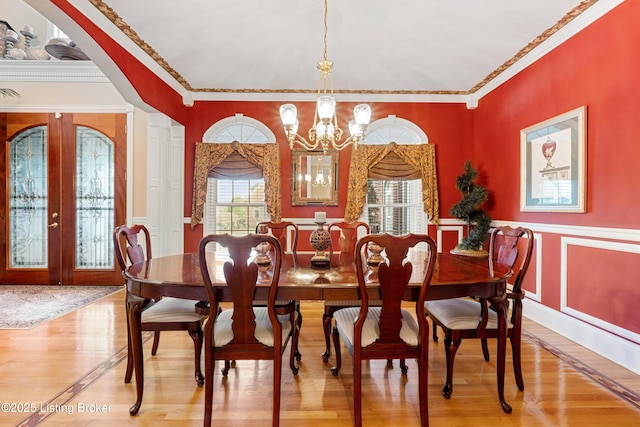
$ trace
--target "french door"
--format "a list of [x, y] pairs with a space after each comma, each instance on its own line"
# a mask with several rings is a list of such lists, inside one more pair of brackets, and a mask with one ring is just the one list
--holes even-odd
[[37, 284], [60, 285], [87, 284], [119, 284], [123, 282], [119, 269], [115, 264], [112, 239], [113, 227], [125, 222], [126, 114], [86, 114], [0, 113], [0, 133], [2, 143], [0, 162], [0, 185], [5, 191], [0, 200], [0, 256], [3, 261], [0, 273], [0, 282], [7, 284]]

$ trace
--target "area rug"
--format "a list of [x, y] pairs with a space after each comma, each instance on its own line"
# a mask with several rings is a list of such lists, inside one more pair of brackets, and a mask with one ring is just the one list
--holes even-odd
[[27, 285], [0, 285], [0, 329], [30, 329], [40, 324], [54, 319], [89, 304], [123, 289], [123, 286], [49, 286]]

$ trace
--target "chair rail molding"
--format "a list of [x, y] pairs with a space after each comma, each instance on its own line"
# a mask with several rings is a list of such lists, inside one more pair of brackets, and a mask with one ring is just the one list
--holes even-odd
[[602, 238], [600, 239], [640, 242], [640, 229], [630, 229], [602, 227], [580, 226], [561, 224], [537, 223], [533, 223], [493, 220], [492, 225], [511, 225], [512, 227], [521, 226], [529, 228], [537, 232], [543, 232], [569, 236], [585, 237]]

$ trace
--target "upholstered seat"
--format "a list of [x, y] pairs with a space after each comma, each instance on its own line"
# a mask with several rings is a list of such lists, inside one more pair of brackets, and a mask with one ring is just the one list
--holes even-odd
[[[274, 347], [274, 331], [268, 315], [268, 309], [265, 307], [254, 307], [253, 311], [255, 316], [256, 329], [254, 335], [257, 341], [268, 347]], [[214, 327], [214, 347], [222, 347], [229, 343], [233, 338], [232, 317], [234, 312], [232, 308], [231, 310], [223, 310], [216, 319]], [[281, 325], [282, 331], [282, 340], [286, 341], [287, 337], [292, 333], [292, 326], [290, 320], [290, 316], [287, 314], [277, 316], [278, 321]]]
[[[447, 329], [473, 329], [477, 328], [482, 316], [481, 311], [481, 306], [476, 300], [463, 298], [452, 300], [430, 301], [426, 302], [426, 307], [433, 317], [438, 319]], [[488, 318], [486, 326], [487, 329], [498, 329], [497, 318], [497, 313], [489, 309], [487, 314]], [[513, 324], [509, 318], [507, 324], [508, 328], [512, 328]]]
[[[367, 313], [365, 322], [362, 329], [361, 345], [365, 348], [380, 339], [381, 334], [379, 325], [380, 321], [381, 307], [370, 307]], [[347, 325], [359, 316], [360, 310], [360, 306], [355, 307], [350, 307], [339, 310], [334, 313], [334, 318], [340, 335], [344, 337], [344, 341], [347, 345], [354, 342], [354, 328], [349, 326], [344, 329], [343, 325]], [[402, 310], [402, 326], [400, 332], [400, 338], [407, 344], [413, 346], [417, 346], [419, 329], [418, 323], [408, 310]]]
[[200, 322], [203, 318], [202, 314], [196, 313], [196, 305], [197, 301], [168, 297], [163, 297], [161, 303], [156, 303], [141, 313], [142, 323], [165, 322]]

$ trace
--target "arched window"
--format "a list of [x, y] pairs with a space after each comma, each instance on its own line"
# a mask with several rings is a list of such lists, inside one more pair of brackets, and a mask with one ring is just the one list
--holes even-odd
[[363, 143], [368, 144], [387, 144], [394, 141], [398, 144], [415, 144], [428, 143], [428, 138], [424, 131], [412, 122], [408, 120], [396, 117], [395, 115], [390, 115], [386, 118], [377, 120], [373, 122], [367, 127], [367, 131]]
[[[367, 181], [367, 198], [360, 220], [369, 223], [373, 232], [384, 232], [397, 235], [405, 234], [410, 232], [419, 233], [426, 233], [429, 219], [423, 208], [422, 191], [422, 183], [420, 175], [414, 176], [405, 176], [398, 178], [390, 178], [383, 169], [391, 167], [398, 169], [405, 167], [405, 163], [396, 155], [389, 155], [385, 162], [372, 167], [369, 171], [369, 177]], [[412, 145], [428, 143], [428, 137], [420, 128], [410, 121], [392, 116], [372, 122], [362, 143], [374, 145], [395, 143], [399, 145]]]
[[207, 129], [203, 135], [202, 142], [219, 143], [230, 143], [235, 141], [243, 143], [275, 143], [276, 139], [275, 136], [268, 127], [259, 121], [249, 117], [245, 117], [243, 114], [239, 113], [234, 116], [223, 119], [217, 122]]
[[[214, 233], [225, 233], [242, 235], [255, 231], [255, 227], [258, 222], [268, 219], [265, 198], [265, 186], [262, 170], [246, 161], [238, 153], [233, 153], [209, 176], [207, 184], [207, 193], [203, 219], [203, 235]], [[215, 122], [204, 134], [202, 140], [206, 143], [230, 143], [234, 142], [258, 144], [263, 143], [275, 143], [275, 136], [263, 123], [240, 114]]]

